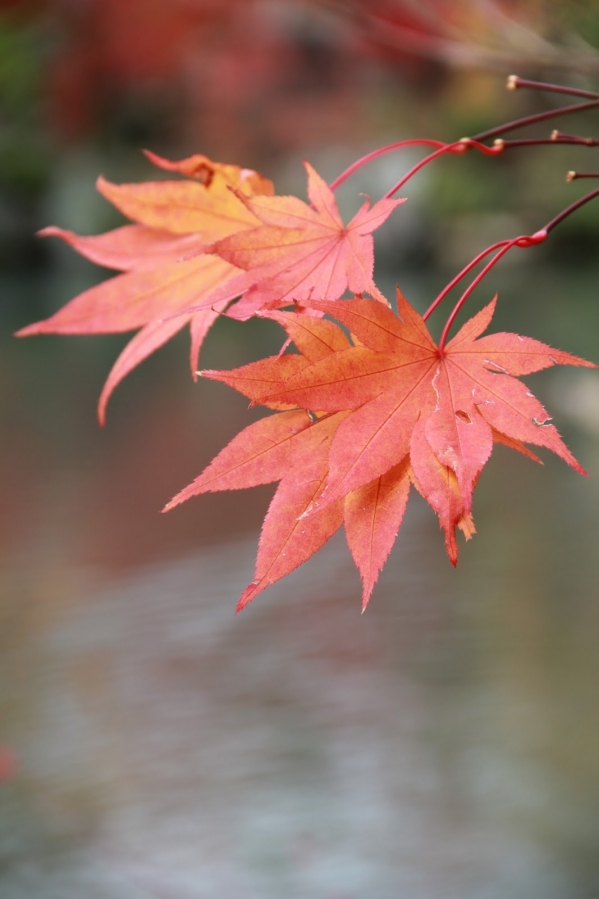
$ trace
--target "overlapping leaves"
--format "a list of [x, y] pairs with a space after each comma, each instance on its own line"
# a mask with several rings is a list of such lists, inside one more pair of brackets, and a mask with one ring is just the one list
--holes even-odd
[[291, 299], [306, 300], [313, 294], [336, 301], [347, 289], [380, 297], [373, 281], [373, 233], [402, 200], [381, 200], [371, 208], [367, 201], [346, 227], [341, 219], [332, 191], [314, 170], [307, 164], [309, 205], [294, 197], [273, 196], [273, 184], [254, 171], [214, 162], [199, 154], [175, 163], [148, 153], [149, 158], [161, 168], [181, 174], [188, 179], [117, 185], [98, 179], [98, 190], [134, 223], [97, 236], [82, 237], [56, 227], [44, 229], [43, 236], [59, 236], [84, 256], [97, 263], [123, 272], [119, 275], [82, 293], [48, 319], [21, 329], [19, 336], [47, 333], [72, 334], [110, 333], [141, 329], [120, 354], [101, 393], [99, 414], [102, 421], [110, 394], [127, 373], [189, 323], [191, 332], [191, 369], [195, 375], [200, 347], [215, 319], [240, 297], [228, 314], [244, 320], [262, 309], [289, 304]]
[[256, 402], [281, 411], [246, 428], [213, 461], [201, 475], [169, 503], [168, 509], [196, 494], [280, 481], [262, 530], [254, 579], [241, 596], [238, 608], [242, 608], [262, 590], [303, 563], [344, 523], [348, 544], [363, 581], [363, 605], [367, 602], [401, 524], [411, 484], [420, 492], [438, 515], [450, 561], [457, 562], [456, 528], [469, 537], [473, 534], [472, 492], [495, 443], [503, 443], [538, 461], [526, 443], [552, 450], [577, 471], [585, 473], [563, 442], [542, 405], [516, 376], [528, 374], [556, 364], [590, 366], [594, 364], [531, 339], [504, 332], [481, 337], [491, 321], [495, 300], [471, 319], [440, 352], [421, 317], [399, 293], [399, 317], [379, 301], [357, 298], [346, 302], [310, 301], [310, 308], [335, 317], [353, 337], [351, 342], [338, 324], [297, 312], [263, 312], [280, 323], [300, 352], [270, 358], [230, 371], [205, 371], [204, 376], [226, 382]]

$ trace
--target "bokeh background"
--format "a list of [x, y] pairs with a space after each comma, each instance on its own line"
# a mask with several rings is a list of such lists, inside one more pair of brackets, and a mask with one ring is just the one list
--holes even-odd
[[[446, 561], [435, 516], [413, 496], [405, 523], [366, 614], [360, 616], [360, 585], [342, 535], [235, 619], [236, 597], [251, 578], [259, 527], [273, 488], [202, 497], [164, 516], [158, 512], [256, 412], [221, 384], [191, 382], [183, 335], [149, 359], [116, 390], [102, 431], [95, 418], [96, 396], [126, 337], [13, 339], [12, 331], [49, 314], [81, 290], [109, 275], [34, 232], [48, 224], [94, 234], [123, 221], [93, 189], [99, 172], [115, 182], [158, 178], [140, 148], [177, 159], [195, 152], [260, 170], [283, 192], [304, 193], [303, 157], [330, 180], [358, 155], [386, 142], [417, 136], [451, 139], [557, 104], [555, 96], [504, 91], [509, 73], [596, 89], [599, 83], [599, 11], [594, 1], [305, 0], [5, 0], [0, 3], [0, 795], [0, 895], [5, 899], [463, 899], [594, 899], [599, 893], [599, 380], [591, 370], [552, 370], [529, 379], [592, 478], [583, 479], [546, 454], [543, 469], [499, 446], [476, 491], [475, 514], [480, 534], [463, 549], [457, 572]], [[417, 176], [406, 192], [409, 200], [377, 236], [378, 284], [391, 293], [396, 282], [421, 311], [469, 257], [495, 240], [536, 229], [586, 189], [563, 179], [567, 169], [597, 170], [597, 149], [552, 147], [495, 158], [446, 159]], [[599, 206], [590, 204], [566, 222], [543, 248], [507, 257], [470, 301], [468, 315], [499, 290], [497, 328], [525, 333], [599, 362]], [[203, 367], [229, 368], [278, 349], [281, 337], [269, 322], [238, 323], [222, 319], [203, 350]], [[339, 191], [343, 211], [351, 215], [363, 191], [377, 199], [418, 157], [406, 151], [380, 159]], [[570, 120], [564, 129], [598, 137], [597, 113]]]

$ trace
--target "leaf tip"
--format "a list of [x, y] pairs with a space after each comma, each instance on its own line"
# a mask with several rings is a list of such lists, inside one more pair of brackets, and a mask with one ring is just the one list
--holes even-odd
[[454, 568], [457, 566], [458, 558], [458, 549], [455, 531], [455, 526], [450, 526], [445, 529], [445, 546], [446, 552], [451, 563]]
[[[475, 533], [476, 535], [476, 529], [471, 512], [465, 509], [463, 515], [457, 523], [457, 525], [464, 535], [466, 540], [470, 540]], [[456, 561], [457, 559], [457, 550], [456, 552]]]
[[98, 401], [97, 414], [99, 426], [103, 428], [106, 422], [106, 412], [109, 399], [116, 385], [111, 383], [109, 378], [103, 388]]
[[50, 225], [38, 230], [35, 234], [35, 236], [39, 237], [60, 236], [64, 233], [62, 229], [54, 225]]
[[158, 166], [160, 166], [161, 162], [166, 161], [161, 157], [150, 150], [143, 147], [141, 151], [149, 161]]
[[237, 614], [243, 610], [255, 597], [259, 593], [262, 588], [261, 585], [261, 581], [254, 580], [244, 590], [239, 599], [234, 613]]

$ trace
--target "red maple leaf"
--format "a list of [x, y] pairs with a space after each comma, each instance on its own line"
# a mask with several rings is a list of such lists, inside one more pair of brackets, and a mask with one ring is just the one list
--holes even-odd
[[[282, 307], [292, 302], [307, 302], [313, 295], [328, 300], [338, 300], [347, 288], [354, 293], [368, 293], [386, 303], [373, 282], [374, 250], [372, 234], [405, 199], [382, 199], [371, 207], [368, 199], [347, 225], [343, 224], [333, 192], [313, 168], [305, 162], [308, 178], [308, 195], [311, 206], [292, 196], [257, 196], [240, 198], [259, 221], [259, 225], [216, 241], [209, 250], [244, 271], [233, 284], [242, 298], [228, 313], [235, 318], [246, 319], [261, 309]], [[200, 304], [203, 308], [221, 300], [227, 295], [228, 286], [217, 289]]]
[[373, 232], [402, 200], [381, 200], [370, 209], [368, 201], [346, 227], [340, 218], [333, 193], [312, 168], [308, 166], [311, 207], [295, 197], [273, 197], [273, 184], [254, 171], [214, 162], [199, 154], [174, 163], [148, 152], [149, 159], [162, 168], [187, 176], [188, 180], [116, 185], [99, 178], [98, 190], [134, 223], [98, 236], [82, 237], [56, 227], [44, 229], [42, 236], [58, 236], [93, 262], [124, 272], [78, 295], [50, 318], [22, 328], [17, 335], [114, 333], [142, 328], [119, 355], [100, 396], [99, 416], [102, 423], [109, 396], [120, 381], [139, 363], [189, 323], [191, 331], [191, 369], [195, 377], [200, 348], [210, 327], [236, 297], [243, 297], [228, 314], [243, 320], [264, 307], [287, 305], [292, 298], [307, 301], [313, 293], [330, 300], [339, 298], [346, 289], [368, 292], [385, 302], [372, 281], [373, 259]]
[[300, 352], [265, 359], [231, 371], [204, 371], [205, 376], [231, 385], [254, 401], [282, 411], [245, 428], [212, 462], [202, 474], [167, 505], [168, 509], [196, 494], [281, 480], [264, 522], [254, 579], [239, 599], [240, 610], [263, 589], [304, 563], [344, 522], [349, 546], [363, 581], [363, 603], [365, 607], [401, 523], [412, 483], [438, 514], [450, 560], [457, 564], [456, 526], [469, 538], [475, 532], [471, 512], [473, 489], [495, 443], [503, 443], [540, 462], [525, 443], [551, 449], [576, 470], [585, 473], [561, 439], [543, 406], [514, 375], [528, 374], [556, 364], [596, 367], [591, 363], [531, 339], [504, 332], [480, 337], [491, 321], [495, 300], [471, 319], [440, 352], [421, 317], [398, 292], [399, 317], [381, 302], [360, 298], [342, 302], [310, 301], [311, 308], [334, 317], [351, 332], [353, 343], [336, 323], [295, 312], [274, 311], [265, 314], [281, 323]]

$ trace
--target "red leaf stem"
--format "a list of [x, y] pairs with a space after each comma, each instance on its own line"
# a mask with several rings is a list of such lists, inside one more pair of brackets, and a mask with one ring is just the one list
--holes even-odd
[[441, 335], [438, 346], [439, 354], [443, 356], [443, 353], [447, 337], [452, 325], [465, 302], [476, 287], [484, 278], [487, 274], [503, 256], [509, 250], [514, 246], [519, 246], [524, 248], [536, 245], [543, 242], [547, 237], [547, 229], [543, 229], [530, 236], [522, 235], [506, 243], [486, 265], [461, 296], [448, 319]]
[[423, 315], [422, 317], [425, 322], [446, 296], [460, 280], [486, 256], [490, 253], [511, 242], [507, 239], [496, 243], [488, 247], [480, 253], [451, 280], [436, 298]]
[[329, 186], [333, 192], [352, 175], [363, 166], [377, 158], [389, 152], [409, 146], [425, 146], [441, 148], [446, 146], [445, 142], [429, 139], [410, 139], [398, 141], [372, 151], [360, 158], [343, 171]]
[[467, 152], [473, 148], [484, 154], [493, 156], [498, 155], [503, 152], [503, 148], [499, 146], [493, 146], [489, 147], [479, 142], [478, 139], [463, 138], [458, 141], [444, 145], [427, 156], [409, 170], [400, 180], [395, 186], [384, 195], [384, 199], [389, 199], [414, 175], [422, 168], [440, 156], [446, 153], [462, 154]]

